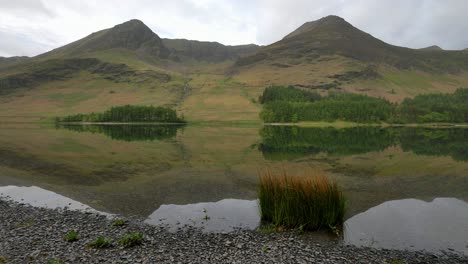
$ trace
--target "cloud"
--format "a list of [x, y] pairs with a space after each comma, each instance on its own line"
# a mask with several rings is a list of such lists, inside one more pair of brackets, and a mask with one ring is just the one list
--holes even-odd
[[44, 1], [20, 0], [0, 0], [0, 55], [35, 55], [66, 44], [84, 37], [93, 32], [110, 27], [134, 18], [141, 20], [161, 37], [184, 38], [208, 41], [216, 41], [226, 44], [245, 44], [250, 43], [269, 44], [280, 39], [304, 23], [332, 14], [341, 16], [357, 27], [391, 44], [418, 48], [433, 45], [438, 45], [447, 49], [460, 49], [468, 47], [468, 25], [465, 21], [465, 12], [468, 8], [468, 0], [414, 0], [410, 1], [396, 0], [357, 0], [353, 1], [339, 0], [191, 0], [136, 0], [132, 1], [118, 0], [105, 0], [95, 1], [91, 0], [73, 1], [52, 0]]
[[292, 0], [288, 1], [276, 0], [262, 0], [263, 11], [260, 18], [257, 38], [258, 42], [267, 44], [278, 40], [307, 21], [312, 21], [331, 14], [340, 16], [358, 28], [369, 33], [378, 38], [392, 44], [414, 48], [419, 48], [437, 44], [446, 49], [462, 49], [468, 46], [468, 34], [462, 32], [468, 32], [468, 24], [465, 19], [468, 8], [468, 1], [464, 0], [414, 0], [410, 1], [404, 0], [379, 1], [371, 0], [356, 0], [352, 1], [338, 0], [333, 1], [325, 0]]
[[15, 56], [25, 56], [33, 54], [37, 54], [41, 53], [45, 50], [52, 48], [53, 47], [45, 45], [42, 43], [38, 42], [27, 35], [18, 34], [10, 32], [6, 32], [0, 28], [0, 39], [3, 41], [0, 41], [0, 56], [6, 57]]
[[50, 17], [54, 14], [48, 9], [44, 6], [43, 2], [39, 0], [35, 1], [27, 0], [13, 0], [15, 1], [7, 0], [0, 0], [0, 10], [4, 12], [6, 11], [9, 12], [14, 12], [18, 14], [25, 14], [29, 15], [33, 14], [38, 15], [45, 15]]

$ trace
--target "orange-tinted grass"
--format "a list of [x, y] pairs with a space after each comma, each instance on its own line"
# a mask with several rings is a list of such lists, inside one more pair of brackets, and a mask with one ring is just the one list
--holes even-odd
[[322, 175], [309, 177], [288, 176], [285, 172], [281, 175], [273, 175], [268, 171], [261, 175], [258, 191], [262, 220], [266, 222], [270, 222], [277, 226], [281, 226], [289, 228], [294, 228], [299, 227], [305, 230], [315, 230], [323, 228], [335, 228], [342, 225], [345, 211], [345, 199], [337, 183]]

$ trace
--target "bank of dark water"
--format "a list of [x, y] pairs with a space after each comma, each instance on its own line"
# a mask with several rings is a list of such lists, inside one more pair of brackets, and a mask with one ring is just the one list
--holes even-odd
[[[13, 263], [47, 263], [53, 259], [65, 263], [191, 263], [468, 263], [468, 257], [449, 253], [435, 255], [430, 253], [390, 250], [382, 250], [346, 246], [336, 241], [325, 241], [289, 232], [270, 234], [263, 234], [256, 231], [241, 230], [225, 234], [201, 232], [195, 229], [185, 229], [175, 233], [167, 231], [164, 227], [146, 225], [139, 221], [131, 220], [123, 227], [112, 226], [109, 217], [92, 213], [85, 213], [77, 211], [44, 209], [0, 200], [0, 262]], [[121, 236], [133, 232], [143, 233], [144, 239], [143, 244], [130, 248], [122, 248], [116, 242]], [[112, 247], [105, 249], [93, 249], [86, 245], [100, 236], [112, 239]], [[69, 230], [76, 230], [80, 236], [77, 242], [67, 242], [63, 239]]]

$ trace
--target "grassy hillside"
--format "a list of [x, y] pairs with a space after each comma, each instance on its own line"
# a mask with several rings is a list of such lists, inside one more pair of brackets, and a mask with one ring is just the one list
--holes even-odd
[[139, 20], [133, 20], [92, 34], [85, 38], [41, 55], [9, 64], [0, 59], [0, 122], [22, 120], [50, 119], [55, 116], [104, 110], [112, 106], [129, 104], [173, 106], [190, 121], [235, 121], [246, 120], [259, 122], [260, 105], [256, 102], [266, 85], [293, 85], [302, 89], [317, 91], [323, 95], [331, 91], [343, 91], [385, 98], [398, 102], [422, 93], [453, 92], [458, 88], [468, 86], [468, 53], [461, 51], [415, 50], [389, 45], [357, 29], [342, 19], [334, 16], [305, 24], [281, 40], [268, 46], [261, 47], [254, 45], [227, 46], [214, 42], [203, 42], [180, 39], [162, 39]]

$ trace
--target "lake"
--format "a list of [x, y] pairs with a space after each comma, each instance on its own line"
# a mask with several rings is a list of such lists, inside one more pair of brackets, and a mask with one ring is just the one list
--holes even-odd
[[304, 128], [287, 126], [223, 125], [150, 126], [146, 125], [122, 126], [91, 126], [69, 125], [56, 127], [32, 124], [1, 124], [0, 129], [0, 194], [9, 199], [36, 206], [69, 208], [138, 218], [149, 224], [162, 224], [175, 231], [191, 225], [207, 232], [228, 232], [238, 228], [255, 229], [260, 225], [256, 192], [258, 175], [267, 170], [277, 173], [286, 172], [297, 175], [326, 174], [340, 184], [347, 199], [347, 212], [344, 233], [337, 243], [384, 248], [457, 252], [468, 255], [468, 132], [466, 128], [365, 127], [343, 128]]

